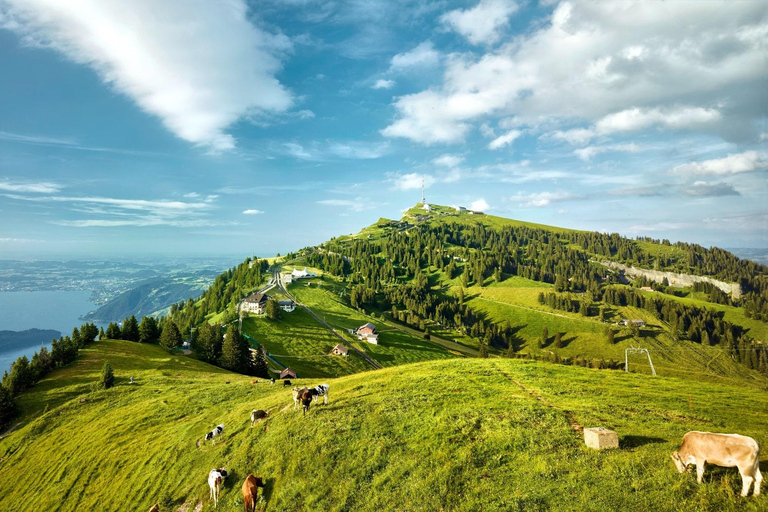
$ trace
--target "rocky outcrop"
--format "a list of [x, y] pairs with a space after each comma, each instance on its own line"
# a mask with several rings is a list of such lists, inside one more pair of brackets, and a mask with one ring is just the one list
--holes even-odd
[[717, 280], [709, 277], [661, 271], [631, 267], [615, 262], [602, 261], [601, 264], [608, 267], [622, 271], [629, 276], [642, 276], [650, 280], [661, 283], [666, 278], [670, 285], [676, 287], [691, 287], [694, 283], [701, 282], [709, 283], [715, 286], [725, 293], [730, 293], [735, 300], [741, 298], [741, 289], [739, 283], [729, 283]]

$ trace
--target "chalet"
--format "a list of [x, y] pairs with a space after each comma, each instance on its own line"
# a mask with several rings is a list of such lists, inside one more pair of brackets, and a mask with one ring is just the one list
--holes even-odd
[[365, 324], [357, 329], [357, 333], [359, 336], [362, 335], [366, 335], [375, 333], [376, 329], [375, 325], [369, 322]]
[[260, 293], [256, 293], [249, 296], [242, 301], [241, 306], [241, 311], [245, 311], [250, 312], [257, 314], [263, 314], [266, 304], [270, 297], [265, 294]]
[[620, 322], [620, 324], [625, 326], [634, 325], [640, 327], [641, 327], [645, 326], [645, 322], [643, 320], [637, 319], [629, 320], [625, 319]]
[[282, 282], [286, 285], [290, 285], [292, 283], [293, 279], [293, 278], [292, 274], [288, 273], [283, 273], [282, 275], [281, 273], [281, 278]]
[[293, 300], [288, 299], [286, 300], [281, 300], [278, 302], [279, 306], [283, 311], [290, 312], [294, 311], [295, 307], [295, 304]]
[[473, 215], [482, 215], [485, 213], [481, 211], [472, 211], [474, 210], [468, 212]]
[[458, 213], [463, 213], [467, 211], [465, 207], [461, 206], [456, 206], [455, 209]]
[[641, 287], [640, 290], [645, 291], [653, 292], [654, 291], [653, 288], [652, 288], [648, 286], [643, 286], [645, 287]]
[[338, 344], [332, 349], [331, 353], [335, 355], [346, 356], [348, 356], [348, 348], [340, 344]]
[[316, 274], [312, 272], [308, 272], [306, 267], [301, 271], [294, 269], [291, 274], [291, 275], [293, 279], [300, 279], [316, 277], [317, 276]]
[[374, 324], [370, 323], [367, 323], [357, 329], [356, 332], [359, 340], [365, 341], [372, 344], [378, 344], [378, 333], [376, 333], [376, 328]]
[[280, 374], [279, 379], [283, 380], [284, 379], [298, 378], [297, 374], [292, 370], [290, 368], [286, 368], [280, 372]]
[[422, 207], [425, 211], [429, 212], [433, 209], [432, 208], [428, 203], [424, 203]]

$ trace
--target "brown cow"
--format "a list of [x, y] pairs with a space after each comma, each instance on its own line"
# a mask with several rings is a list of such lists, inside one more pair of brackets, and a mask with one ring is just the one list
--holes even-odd
[[158, 504], [154, 504], [149, 510], [149, 512], [159, 512], [159, 506]]
[[242, 491], [245, 507], [245, 512], [255, 512], [258, 489], [260, 487], [264, 488], [264, 485], [261, 477], [255, 477], [250, 473], [245, 480], [242, 487]]
[[672, 458], [679, 472], [684, 473], [689, 465], [695, 464], [697, 471], [697, 482], [701, 484], [706, 464], [709, 463], [724, 467], [738, 467], [743, 483], [741, 496], [747, 496], [754, 481], [754, 495], [759, 495], [762, 478], [759, 467], [759, 445], [753, 438], [736, 434], [721, 434], [705, 432], [692, 431], [685, 434], [680, 449], [672, 454]]

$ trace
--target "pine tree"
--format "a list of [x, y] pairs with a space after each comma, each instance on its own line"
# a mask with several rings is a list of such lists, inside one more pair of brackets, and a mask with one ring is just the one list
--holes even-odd
[[266, 304], [265, 309], [265, 313], [268, 319], [275, 320], [280, 318], [282, 311], [280, 307], [278, 302], [274, 299], [269, 299]]
[[260, 349], [253, 353], [252, 360], [252, 371], [253, 375], [263, 378], [270, 378], [268, 364], [265, 356], [262, 350]]
[[107, 328], [106, 333], [106, 338], [116, 340], [122, 339], [122, 335], [121, 330], [118, 324], [111, 321]]
[[143, 317], [138, 329], [139, 331], [139, 342], [144, 343], [153, 343], [157, 342], [160, 334], [156, 319], [153, 317], [148, 315]]
[[219, 360], [220, 365], [224, 368], [240, 373], [248, 374], [251, 369], [250, 359], [251, 360], [249, 345], [247, 341], [234, 327], [230, 327], [226, 333], [222, 347], [222, 354]]
[[562, 348], [562, 336], [560, 332], [557, 332], [553, 343], [555, 348]]
[[548, 330], [546, 326], [544, 326], [542, 331], [540, 348], [542, 346], [546, 346], [549, 337], [548, 332]]
[[164, 347], [170, 350], [181, 346], [183, 342], [182, 340], [182, 336], [175, 322], [168, 319], [164, 323], [160, 339], [160, 344]]
[[84, 344], [82, 339], [80, 335], [80, 332], [77, 327], [75, 327], [72, 332], [71, 339], [74, 344], [80, 348], [84, 347]]
[[101, 327], [99, 333], [98, 339], [101, 341], [107, 338], [103, 327]]
[[212, 325], [205, 321], [198, 329], [198, 333], [196, 343], [196, 351], [200, 359], [211, 364], [216, 364], [221, 354], [222, 348], [222, 341], [220, 332], [218, 327]]
[[0, 429], [5, 428], [16, 416], [18, 412], [18, 407], [11, 394], [7, 388], [3, 385], [0, 385]]
[[114, 375], [113, 370], [110, 363], [106, 362], [102, 368], [101, 375], [100, 383], [100, 387], [104, 389], [108, 389], [112, 387], [114, 383]]
[[121, 328], [122, 339], [130, 341], [139, 341], [139, 330], [138, 323], [135, 317], [132, 315], [124, 320], [122, 330]]
[[615, 342], [615, 335], [614, 330], [609, 327], [606, 327], [605, 332], [606, 340], [609, 345], [613, 345]]
[[14, 397], [32, 385], [32, 372], [29, 365], [29, 359], [25, 356], [20, 357], [12, 364], [10, 373], [7, 378], [3, 378], [3, 386], [7, 388], [12, 397]]

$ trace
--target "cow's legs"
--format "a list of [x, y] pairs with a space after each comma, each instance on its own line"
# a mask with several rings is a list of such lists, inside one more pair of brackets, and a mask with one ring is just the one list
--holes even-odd
[[755, 465], [755, 469], [754, 488], [753, 495], [760, 495], [760, 491], [762, 480], [762, 476], [759, 467], [759, 461], [756, 461]]
[[695, 463], [696, 463], [697, 475], [697, 481], [700, 485], [702, 483], [705, 467], [706, 462], [703, 460], [697, 459]]
[[324, 396], [324, 404], [327, 405], [328, 401], [328, 392], [326, 392]]

